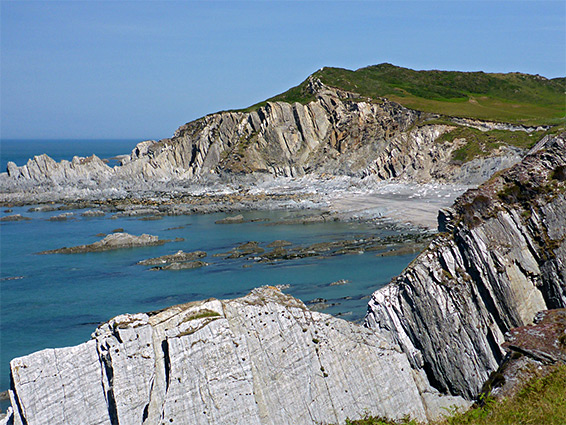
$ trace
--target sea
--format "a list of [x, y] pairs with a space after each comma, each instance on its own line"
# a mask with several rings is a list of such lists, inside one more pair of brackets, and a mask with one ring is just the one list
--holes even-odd
[[[305, 215], [305, 211], [249, 211], [241, 213], [248, 222], [237, 224], [216, 224], [229, 214], [224, 213], [166, 216], [158, 220], [143, 220], [138, 217], [115, 217], [112, 213], [99, 217], [84, 217], [81, 210], [63, 211], [72, 213], [67, 221], [52, 221], [48, 220], [62, 211], [32, 211], [33, 206], [0, 208], [0, 216], [20, 214], [32, 220], [0, 223], [0, 391], [8, 390], [10, 384], [9, 360], [43, 349], [75, 345], [87, 341], [98, 325], [119, 314], [155, 311], [176, 304], [214, 297], [224, 299], [239, 297], [262, 285], [283, 285], [283, 291], [306, 302], [316, 302], [324, 307], [323, 312], [356, 322], [363, 320], [371, 293], [385, 285], [414, 259], [416, 254], [378, 256], [373, 252], [262, 263], [243, 258], [231, 259], [214, 255], [224, 253], [242, 243], [255, 240], [263, 247], [276, 240], [286, 240], [297, 246], [307, 246], [315, 243], [368, 237], [395, 235], [399, 230], [370, 223], [336, 222], [308, 224], [273, 224]], [[94, 154], [107, 159], [130, 152], [139, 140], [32, 140], [1, 140], [1, 163], [3, 168], [10, 160], [22, 166], [30, 156], [46, 153], [57, 160]], [[161, 239], [180, 240], [159, 246], [125, 249], [95, 253], [38, 255], [41, 251], [92, 243], [119, 229], [134, 235], [146, 234], [157, 235]], [[178, 251], [206, 251], [209, 265], [198, 269], [172, 271], [152, 269], [136, 264], [141, 260], [174, 253]]]

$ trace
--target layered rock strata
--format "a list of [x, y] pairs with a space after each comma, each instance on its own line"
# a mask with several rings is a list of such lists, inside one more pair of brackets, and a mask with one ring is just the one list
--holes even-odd
[[9, 162], [7, 172], [0, 175], [0, 191], [6, 194], [28, 190], [61, 191], [65, 188], [81, 189], [78, 196], [85, 198], [97, 193], [102, 197], [115, 196], [119, 193], [162, 188], [164, 182], [212, 181], [216, 178], [237, 178], [241, 175], [263, 175], [293, 177], [308, 175], [344, 175], [360, 177], [374, 175], [381, 179], [402, 179], [419, 182], [444, 181], [471, 184], [482, 182], [496, 171], [520, 161], [521, 151], [509, 148], [501, 150], [488, 157], [461, 164], [451, 161], [452, 153], [466, 141], [442, 144], [436, 141], [439, 136], [454, 127], [447, 125], [423, 125], [426, 115], [385, 99], [377, 101], [326, 86], [312, 78], [308, 87], [315, 100], [305, 105], [298, 103], [270, 102], [251, 112], [224, 112], [213, 114], [181, 126], [170, 139], [140, 142], [121, 164], [112, 168], [95, 156], [57, 163], [46, 155], [36, 156], [21, 167]]
[[89, 341], [75, 347], [45, 350], [11, 361], [13, 421], [17, 424], [162, 424], [166, 423], [215, 424], [284, 424], [341, 423], [348, 417], [362, 416], [365, 412], [397, 419], [407, 415], [420, 420], [438, 416], [446, 406], [465, 403], [459, 398], [441, 396], [428, 385], [424, 376], [411, 368], [407, 356], [391, 346], [384, 337], [370, 330], [346, 321], [308, 310], [303, 303], [272, 288], [265, 287], [253, 291], [245, 297], [229, 301], [211, 300], [172, 307], [159, 312], [119, 316], [100, 326]]
[[424, 370], [430, 382], [440, 391], [472, 398], [478, 394], [489, 375], [499, 367], [504, 355], [504, 336], [510, 329], [531, 323], [536, 313], [542, 310], [566, 307], [566, 133], [557, 136], [547, 137], [535, 146], [523, 161], [474, 190], [470, 190], [459, 198], [451, 211], [440, 213], [441, 233], [430, 245], [405, 271], [388, 286], [374, 293], [369, 304], [366, 322], [369, 327], [390, 336], [390, 341], [408, 354], [412, 367]]

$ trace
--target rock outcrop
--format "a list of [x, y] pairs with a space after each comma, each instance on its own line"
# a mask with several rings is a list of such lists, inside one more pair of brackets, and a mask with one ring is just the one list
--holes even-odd
[[374, 175], [381, 179], [399, 179], [420, 182], [441, 181], [479, 185], [495, 172], [520, 161], [522, 150], [503, 149], [487, 157], [462, 164], [452, 161], [452, 154], [462, 143], [437, 143], [438, 137], [455, 126], [435, 124], [426, 125], [427, 114], [411, 110], [385, 99], [374, 100], [326, 86], [312, 77], [308, 87], [315, 100], [307, 104], [278, 102], [270, 102], [250, 112], [223, 112], [210, 115], [181, 126], [170, 139], [140, 142], [120, 165], [112, 168], [95, 156], [57, 163], [46, 155], [36, 156], [21, 167], [9, 162], [7, 173], [0, 174], [0, 190], [6, 194], [40, 187], [44, 190], [56, 191], [66, 187], [100, 192], [100, 197], [112, 196], [112, 192], [123, 191], [155, 190], [165, 182], [207, 181], [216, 178], [236, 178], [241, 175], [264, 175], [294, 177], [309, 175], [344, 175], [360, 177]]
[[158, 236], [143, 234], [139, 236], [131, 235], [127, 233], [118, 232], [105, 236], [102, 240], [89, 244], [70, 247], [65, 247], [41, 252], [38, 254], [70, 254], [105, 251], [119, 249], [160, 245], [169, 242], [169, 240], [160, 240]]
[[395, 418], [407, 415], [420, 420], [439, 416], [443, 406], [467, 404], [458, 398], [442, 396], [427, 385], [426, 377], [411, 368], [406, 355], [391, 347], [384, 337], [368, 329], [328, 315], [310, 311], [301, 302], [269, 286], [252, 291], [245, 297], [229, 301], [211, 300], [186, 304], [147, 314], [121, 315], [102, 325], [94, 333], [91, 340], [76, 347], [45, 350], [11, 361], [13, 384], [11, 394], [15, 424], [100, 424], [119, 425], [176, 423], [195, 424], [284, 424], [341, 423], [348, 417], [362, 416], [364, 412]]
[[191, 261], [202, 258], [206, 257], [207, 253], [202, 251], [186, 252], [180, 250], [176, 252], [176, 253], [159, 257], [152, 258], [140, 261], [136, 264], [142, 265], [161, 266], [173, 263], [181, 263]]
[[366, 323], [370, 328], [389, 334], [391, 342], [407, 353], [413, 367], [425, 371], [430, 381], [439, 391], [463, 396], [470, 399], [478, 394], [489, 375], [499, 367], [504, 355], [504, 336], [510, 329], [530, 323], [539, 310], [566, 307], [566, 133], [557, 136], [547, 137], [536, 145], [524, 160], [504, 173], [496, 176], [477, 189], [468, 191], [458, 199], [451, 211], [441, 213], [440, 222], [443, 231], [417, 259], [392, 283], [374, 293], [369, 305]]
[[507, 352], [505, 359], [497, 371], [491, 375], [482, 390], [484, 398], [489, 395], [499, 400], [512, 397], [525, 387], [525, 383], [535, 378], [543, 377], [553, 372], [556, 368], [566, 364], [566, 309], [543, 310], [537, 314], [532, 324], [510, 330], [506, 335], [506, 341], [503, 346]]

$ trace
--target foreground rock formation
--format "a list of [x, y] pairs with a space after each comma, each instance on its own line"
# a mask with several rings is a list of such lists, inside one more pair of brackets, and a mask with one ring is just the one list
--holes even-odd
[[[457, 125], [426, 123], [435, 115], [417, 112], [385, 99], [374, 100], [327, 86], [311, 77], [308, 88], [315, 100], [305, 105], [299, 103], [271, 102], [250, 112], [224, 112], [210, 115], [180, 127], [172, 138], [158, 141], [145, 141], [138, 144], [120, 166], [111, 168], [95, 156], [57, 163], [46, 155], [36, 156], [21, 167], [9, 162], [7, 173], [0, 174], [0, 192], [4, 201], [16, 200], [69, 199], [101, 199], [140, 195], [140, 191], [194, 191], [197, 184], [211, 185], [218, 181], [242, 180], [249, 185], [266, 176], [285, 177], [344, 175], [357, 177], [374, 176], [380, 179], [399, 179], [414, 182], [438, 181], [479, 185], [495, 172], [519, 161], [523, 151], [505, 145], [483, 157], [463, 163], [453, 160], [452, 155], [467, 141], [438, 142], [437, 138]], [[459, 120], [457, 126], [478, 125]], [[490, 129], [494, 124], [482, 122], [482, 128]], [[518, 131], [529, 131], [534, 129], [525, 128]]]
[[263, 287], [242, 298], [228, 301], [211, 300], [172, 307], [159, 312], [119, 316], [98, 328], [90, 341], [75, 347], [45, 350], [11, 361], [13, 388], [11, 394], [15, 424], [153, 424], [172, 423], [195, 424], [302, 424], [342, 422], [348, 417], [357, 417], [365, 412], [395, 418], [409, 415], [420, 420], [440, 416], [443, 406], [467, 404], [459, 398], [442, 396], [428, 385], [425, 376], [411, 368], [406, 355], [391, 347], [383, 336], [355, 324], [307, 309], [303, 303], [273, 288]]
[[430, 382], [440, 391], [471, 398], [478, 394], [490, 374], [497, 369], [504, 356], [504, 336], [510, 329], [531, 323], [536, 313], [542, 310], [566, 307], [566, 134], [548, 137], [537, 144], [523, 161], [475, 190], [469, 191], [457, 200], [452, 210], [440, 214], [441, 233], [421, 255], [391, 284], [373, 294], [366, 320], [368, 327], [390, 334], [390, 342], [395, 344], [409, 356], [412, 367], [424, 370]]
[[534, 319], [534, 323], [526, 326], [512, 329], [506, 336], [506, 342], [502, 345], [508, 352], [504, 361], [496, 373], [493, 373], [485, 384], [482, 392], [500, 399], [513, 396], [522, 388], [524, 383], [534, 378], [545, 376], [552, 372], [557, 366], [566, 364], [566, 309], [556, 309], [539, 312]]

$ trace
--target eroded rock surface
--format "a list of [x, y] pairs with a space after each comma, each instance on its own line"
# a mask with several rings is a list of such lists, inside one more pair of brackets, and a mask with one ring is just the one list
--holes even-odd
[[504, 361], [496, 372], [492, 373], [482, 390], [484, 396], [489, 395], [498, 399], [513, 397], [519, 391], [524, 388], [525, 384], [534, 378], [541, 378], [553, 372], [556, 367], [566, 364], [566, 309], [555, 309], [539, 312], [536, 316], [533, 324], [513, 329], [506, 334], [506, 341], [503, 345], [507, 353]]
[[406, 355], [391, 347], [384, 337], [366, 328], [323, 314], [309, 311], [303, 303], [270, 287], [253, 290], [245, 297], [229, 301], [211, 300], [176, 306], [155, 313], [118, 316], [97, 329], [92, 340], [75, 347], [45, 350], [11, 361], [15, 424], [153, 424], [170, 423], [205, 424], [284, 424], [341, 423], [348, 417], [358, 417], [367, 412], [396, 419], [408, 415], [421, 420], [437, 416], [442, 412], [441, 406], [464, 403], [461, 399], [441, 396], [427, 385], [426, 377], [411, 368]]
[[409, 355], [413, 367], [422, 369], [437, 389], [471, 399], [478, 394], [489, 375], [498, 368], [504, 357], [504, 336], [510, 329], [531, 323], [536, 313], [542, 310], [566, 307], [566, 182], [562, 172], [566, 166], [566, 133], [542, 140], [522, 162], [476, 189], [468, 191], [458, 199], [451, 211], [441, 213], [442, 233], [430, 245], [405, 271], [388, 286], [374, 293], [370, 302], [366, 323], [370, 328], [389, 333], [392, 342]]

